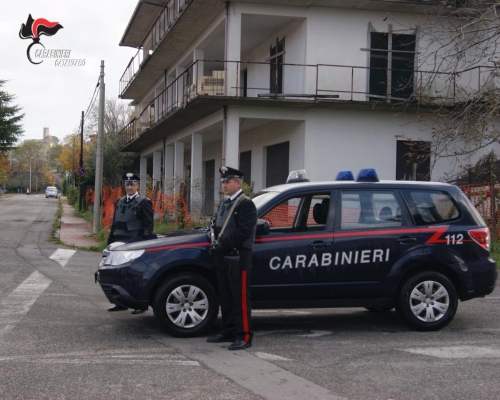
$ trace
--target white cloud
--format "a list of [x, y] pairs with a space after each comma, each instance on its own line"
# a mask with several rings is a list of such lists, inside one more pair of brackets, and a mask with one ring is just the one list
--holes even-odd
[[[89, 0], [83, 1], [51, 0], [31, 1], [10, 1], [8, 7], [2, 6], [2, 19], [0, 23], [0, 42], [3, 54], [0, 66], [0, 79], [9, 80], [2, 89], [16, 96], [14, 103], [22, 107], [25, 114], [23, 121], [24, 135], [22, 139], [41, 139], [43, 135], [43, 128], [48, 127], [51, 134], [62, 139], [79, 127], [81, 112], [86, 111], [99, 78], [101, 60], [105, 61], [105, 84], [107, 97], [118, 97], [119, 81], [129, 61], [136, 54], [137, 49], [120, 47], [119, 43], [131, 16], [137, 4], [137, 0]], [[34, 19], [44, 18], [51, 22], [58, 22], [64, 27], [53, 36], [41, 36], [41, 43], [48, 49], [71, 49], [70, 59], [85, 59], [85, 67], [55, 67], [53, 58], [45, 60], [42, 64], [34, 65], [29, 62], [26, 53], [28, 46], [32, 43], [31, 39], [22, 40], [19, 36], [20, 25], [26, 21], [30, 13]]]

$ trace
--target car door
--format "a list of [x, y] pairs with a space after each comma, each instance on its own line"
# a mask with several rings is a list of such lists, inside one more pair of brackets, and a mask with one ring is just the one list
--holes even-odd
[[303, 301], [323, 299], [332, 299], [332, 270], [331, 254], [333, 239], [333, 211], [330, 205], [330, 193], [325, 191], [291, 196], [282, 199], [271, 209], [258, 217], [269, 222], [270, 226], [270, 231], [268, 235], [256, 238], [253, 254], [253, 267], [251, 275], [252, 299], [256, 301], [280, 301], [290, 305], [295, 301]]
[[335, 226], [333, 252], [334, 278], [334, 298], [349, 299], [383, 298], [389, 296], [385, 282], [393, 266], [407, 250], [418, 244], [420, 235], [410, 218], [398, 191], [380, 188], [381, 189], [344, 189], [339, 191], [338, 196], [337, 218]]

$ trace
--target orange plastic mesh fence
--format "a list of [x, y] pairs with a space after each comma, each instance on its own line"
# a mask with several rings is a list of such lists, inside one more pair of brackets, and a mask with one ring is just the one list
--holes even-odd
[[[498, 230], [500, 214], [500, 208], [498, 204], [498, 199], [494, 204], [492, 201], [492, 197], [497, 199], [500, 188], [500, 184], [496, 184], [495, 187], [493, 197], [492, 194], [492, 189], [490, 184], [473, 184], [469, 185], [464, 185], [459, 187], [465, 194], [476, 208], [483, 218], [488, 226], [490, 230], [492, 237], [497, 239], [500, 238]], [[493, 232], [493, 222], [496, 221], [496, 228], [497, 232]], [[494, 213], [496, 218], [493, 219]]]

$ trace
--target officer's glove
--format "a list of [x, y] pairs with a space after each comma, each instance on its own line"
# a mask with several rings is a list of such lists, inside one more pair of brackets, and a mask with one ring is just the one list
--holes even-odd
[[222, 254], [223, 250], [222, 244], [220, 243], [216, 243], [212, 245], [211, 245], [209, 249], [209, 254], [213, 256], [216, 255]]

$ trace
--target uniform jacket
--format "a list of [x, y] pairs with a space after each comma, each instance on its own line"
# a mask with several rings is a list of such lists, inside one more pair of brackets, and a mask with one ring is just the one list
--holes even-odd
[[125, 240], [141, 236], [148, 236], [153, 234], [153, 217], [152, 202], [147, 198], [139, 195], [128, 204], [126, 202], [127, 196], [124, 196], [115, 202], [115, 211], [108, 241], [109, 244], [119, 240]]
[[[229, 204], [225, 201], [221, 202], [218, 209], [215, 227], [215, 234], [222, 248], [224, 254], [228, 254], [235, 250], [252, 250], [255, 238], [257, 219], [257, 213], [255, 205], [251, 199], [242, 193]], [[221, 237], [218, 237], [233, 204], [233, 203], [242, 196], [245, 196], [236, 206]]]

